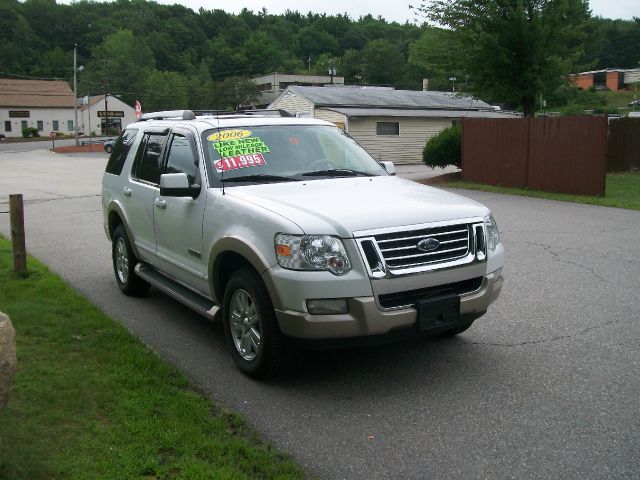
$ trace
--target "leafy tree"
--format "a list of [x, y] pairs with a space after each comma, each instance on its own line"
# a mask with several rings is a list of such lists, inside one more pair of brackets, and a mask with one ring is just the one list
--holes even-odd
[[340, 51], [340, 46], [336, 38], [329, 33], [314, 26], [300, 28], [296, 36], [298, 45], [298, 51], [301, 56], [309, 56], [315, 57], [322, 53], [336, 54]]
[[404, 58], [399, 48], [394, 44], [384, 39], [377, 39], [369, 42], [366, 46], [362, 55], [363, 73], [366, 83], [373, 84], [393, 84], [403, 77]]
[[182, 109], [187, 106], [188, 98], [188, 90], [187, 79], [181, 74], [177, 72], [161, 72], [154, 69], [146, 79], [145, 92], [149, 92], [142, 97], [141, 101], [146, 111], [156, 111]]
[[[435, 0], [420, 7], [427, 19], [450, 29], [452, 34], [442, 34], [452, 40], [450, 47], [456, 53], [447, 62], [447, 67], [470, 76], [469, 90], [478, 96], [492, 100], [498, 99], [507, 100], [521, 106], [525, 115], [533, 115], [536, 96], [541, 93], [554, 91], [563, 83], [562, 76], [574, 69], [584, 41], [584, 25], [589, 16], [587, 0], [520, 0], [516, 2], [503, 0]], [[425, 45], [426, 55], [421, 55], [421, 48], [412, 50], [412, 61], [426, 68], [434, 68], [434, 57], [439, 56], [435, 50], [446, 48]]]
[[102, 43], [92, 50], [92, 59], [81, 78], [83, 78], [82, 87], [88, 93], [103, 93], [106, 86], [110, 93], [120, 93], [124, 102], [132, 105], [138, 96], [145, 92], [147, 76], [153, 71], [155, 63], [152, 51], [143, 40], [138, 38], [129, 30], [119, 30], [106, 37]]
[[259, 87], [254, 82], [247, 78], [239, 77], [229, 77], [219, 84], [217, 95], [218, 100], [217, 107], [228, 108], [235, 110], [245, 107], [249, 107], [256, 102], [259, 91]]

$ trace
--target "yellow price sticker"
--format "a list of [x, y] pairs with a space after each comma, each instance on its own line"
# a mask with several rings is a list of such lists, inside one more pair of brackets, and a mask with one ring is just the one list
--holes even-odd
[[229, 130], [225, 130], [216, 132], [207, 137], [208, 141], [215, 142], [227, 140], [232, 140], [244, 138], [252, 135], [252, 132], [248, 130], [234, 129]]

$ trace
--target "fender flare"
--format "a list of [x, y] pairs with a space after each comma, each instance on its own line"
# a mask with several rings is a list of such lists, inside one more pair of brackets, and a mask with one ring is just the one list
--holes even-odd
[[138, 258], [140, 258], [132, 233], [128, 225], [128, 221], [124, 212], [118, 203], [113, 200], [109, 205], [107, 211], [107, 221], [106, 230], [110, 241], [113, 241], [112, 236], [112, 231], [109, 220], [110, 217], [113, 212], [117, 213], [126, 232], [129, 239], [130, 244], [134, 254]]
[[224, 258], [224, 254], [232, 253], [242, 257], [262, 278], [269, 293], [274, 308], [280, 308], [282, 304], [279, 294], [269, 272], [272, 266], [267, 260], [253, 244], [238, 236], [226, 236], [217, 241], [213, 247], [209, 256], [208, 268], [211, 292], [214, 298], [221, 304], [222, 298], [222, 292], [220, 287], [216, 286], [216, 281], [220, 276], [217, 268]]

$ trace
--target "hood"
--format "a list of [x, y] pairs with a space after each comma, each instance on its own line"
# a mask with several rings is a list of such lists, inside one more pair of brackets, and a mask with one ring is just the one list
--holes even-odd
[[263, 207], [287, 218], [298, 225], [306, 234], [332, 234], [345, 238], [353, 236], [353, 232], [363, 230], [414, 225], [433, 222], [486, 216], [490, 213], [486, 207], [470, 199], [394, 176], [360, 177], [337, 178], [285, 183], [240, 186], [226, 189], [226, 194]]

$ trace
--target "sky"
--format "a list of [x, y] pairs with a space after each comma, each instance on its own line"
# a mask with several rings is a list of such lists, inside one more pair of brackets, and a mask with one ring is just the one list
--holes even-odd
[[[316, 0], [281, 0], [277, 2], [264, 0], [236, 0], [230, 1], [210, 0], [155, 0], [159, 3], [166, 4], [179, 3], [196, 11], [201, 7], [208, 10], [221, 9], [233, 13], [237, 13], [244, 8], [257, 12], [265, 6], [270, 13], [279, 14], [287, 10], [296, 10], [304, 14], [308, 12], [334, 14], [346, 13], [351, 17], [356, 19], [369, 13], [375, 17], [381, 16], [389, 21], [396, 21], [402, 23], [406, 21], [415, 21], [414, 10], [409, 9], [409, 0], [394, 1], [348, 0], [324, 0], [320, 2]], [[640, 0], [591, 0], [590, 5], [593, 15], [609, 18], [617, 18], [630, 19], [635, 16], [640, 17]], [[58, 0], [58, 3], [71, 3], [71, 0]]]
[[[390, 21], [397, 21], [401, 23], [415, 20], [414, 11], [409, 9], [409, 0], [394, 1], [348, 0], [324, 0], [320, 3], [316, 0], [281, 0], [277, 2], [262, 0], [236, 0], [232, 2], [215, 0], [182, 0], [178, 2], [174, 0], [161, 0], [157, 3], [171, 4], [179, 3], [197, 11], [201, 7], [209, 10], [216, 9], [237, 13], [245, 7], [256, 12], [266, 7], [268, 12], [276, 14], [282, 13], [288, 9], [305, 13], [309, 12], [333, 14], [348, 13], [350, 17], [356, 19], [369, 13], [375, 17], [380, 16]], [[640, 0], [591, 0], [590, 5], [593, 15], [609, 18], [617, 18], [630, 19], [634, 16], [640, 17]]]

